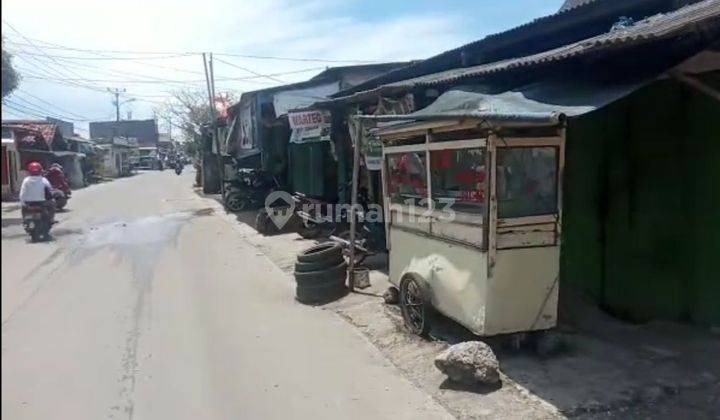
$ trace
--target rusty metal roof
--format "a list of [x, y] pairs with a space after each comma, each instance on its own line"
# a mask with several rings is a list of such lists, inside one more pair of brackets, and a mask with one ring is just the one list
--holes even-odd
[[58, 127], [55, 123], [41, 121], [23, 120], [13, 120], [1, 123], [4, 128], [7, 128], [20, 133], [15, 135], [22, 143], [29, 135], [40, 136], [45, 143], [48, 149], [50, 149], [57, 134], [59, 134]]
[[537, 54], [469, 67], [450, 70], [391, 83], [369, 90], [323, 102], [326, 104], [343, 102], [370, 96], [374, 96], [387, 91], [405, 90], [409, 88], [456, 82], [464, 79], [492, 74], [525, 67], [530, 67], [564, 60], [614, 48], [621, 49], [670, 38], [694, 31], [700, 26], [708, 24], [720, 26], [720, 0], [705, 0], [669, 13], [656, 15], [637, 22], [633, 25]]

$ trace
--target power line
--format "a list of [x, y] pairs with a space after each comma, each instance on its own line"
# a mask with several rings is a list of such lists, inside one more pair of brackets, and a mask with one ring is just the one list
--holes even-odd
[[[295, 57], [264, 55], [243, 54], [228, 52], [215, 52], [214, 55], [218, 55], [226, 57], [234, 57], [250, 59], [307, 62], [340, 63], [353, 64], [369, 64], [378, 63], [381, 61], [375, 60], [343, 59], [308, 57]], [[134, 54], [150, 56], [164, 55], [167, 56], [188, 56], [202, 54], [198, 51], [149, 51], [127, 50], [97, 49], [78, 48], [60, 45], [51, 43], [37, 39], [32, 40], [49, 45], [45, 48], [51, 49], [90, 53], [119, 54]], [[116, 57], [115, 59], [125, 60], [126, 59], [132, 60], [138, 58], [134, 57]], [[23, 44], [12, 40], [13, 43], [21, 45]], [[24, 37], [28, 43], [31, 39]], [[144, 57], [141, 59], [148, 59], [151, 57]], [[3, 22], [10, 26], [4, 19]], [[163, 57], [167, 59], [173, 57]]]
[[87, 117], [61, 108], [56, 105], [45, 100], [32, 94], [21, 89], [17, 89], [14, 93], [15, 94], [21, 93], [37, 100], [49, 106], [67, 114], [82, 118], [87, 118]]
[[[29, 78], [41, 80], [72, 82], [116, 83], [160, 84], [178, 84], [195, 85], [203, 82], [199, 79], [191, 80], [173, 80], [169, 79], [155, 80], [131, 79], [117, 80], [119, 79], [98, 79], [76, 78], [62, 78], [54, 77], [32, 76], [32, 74]], [[246, 77], [226, 77], [224, 78], [216, 78], [217, 81], [236, 81], [241, 82], [251, 80]], [[259, 75], [256, 77], [273, 78], [273, 75]], [[279, 79], [272, 79], [278, 82], [287, 83]], [[275, 73], [279, 75], [283, 73]]]
[[[256, 76], [265, 77], [276, 82], [285, 83], [287, 83], [286, 82], [280, 79], [267, 75], [263, 75], [256, 72], [247, 68], [219, 59], [215, 58], [215, 60], [222, 63], [235, 68], [248, 72]], [[214, 79], [217, 80], [221, 80], [219, 77], [218, 79]]]
[[[23, 78], [47, 79], [51, 80], [56, 77], [55, 75], [50, 73], [46, 71], [42, 63], [34, 69], [41, 71], [46, 75], [50, 74], [52, 77], [43, 77], [43, 75], [39, 75], [30, 70], [23, 67], [18, 66], [17, 69]], [[104, 92], [104, 90], [100, 88], [93, 85], [83, 84], [81, 83], [64, 81], [60, 79], [55, 79], [54, 83], [76, 88], [78, 87], [90, 90], [97, 92]], [[28, 64], [33, 65], [33, 63], [28, 61]], [[24, 59], [23, 57], [19, 57], [17, 58]]]
[[[190, 80], [177, 80], [161, 78], [149, 75], [119, 70], [107, 69], [95, 66], [64, 61], [64, 65], [74, 68], [111, 76], [118, 75], [134, 75], [148, 80], [138, 79], [119, 80], [117, 79], [90, 79], [85, 77], [79, 78], [56, 77], [53, 73], [47, 77], [30, 73], [31, 78], [42, 80], [61, 81], [71, 83], [93, 82], [98, 83], [155, 83], [178, 84], [196, 84], [204, 82], [200, 79]], [[282, 72], [266, 74], [259, 73], [241, 66], [236, 65], [220, 59], [215, 59], [228, 65], [242, 70], [252, 74], [252, 76], [240, 77], [221, 77], [216, 79], [219, 81], [232, 81], [252, 83], [258, 83], [254, 79], [263, 78], [268, 78], [274, 81], [282, 83], [287, 83], [284, 81], [275, 77], [277, 76], [297, 74], [315, 71], [324, 70], [326, 67], [314, 67]], [[26, 52], [20, 51], [13, 51], [12, 53], [21, 59], [25, 61]], [[33, 59], [40, 61], [37, 57]]]
[[80, 118], [64, 115], [59, 114], [33, 102], [18, 96], [13, 95], [12, 101], [18, 100], [22, 102], [21, 104], [17, 104], [32, 110], [43, 113], [48, 116], [55, 118], [63, 119], [68, 120], [74, 120], [81, 121], [79, 120], [87, 121], [88, 119], [84, 117]]
[[68, 118], [63, 118], [59, 116], [52, 113], [48, 113], [44, 110], [29, 106], [21, 104], [9, 99], [3, 100], [3, 105], [26, 113], [40, 118], [51, 117], [61, 119], [65, 119], [73, 121], [80, 121], [80, 120]]
[[[7, 22], [8, 21], [3, 21], [6, 25], [21, 37], [23, 38], [28, 42], [36, 49], [41, 53], [47, 55], [38, 47], [30, 40], [26, 37], [18, 30], [12, 25]], [[54, 59], [51, 57], [47, 57], [49, 58], [59, 66], [62, 67], [62, 64], [58, 62]], [[72, 71], [68, 70], [68, 73], [74, 74], [79, 77], [83, 77], [80, 75]], [[63, 71], [57, 70], [56, 70], [58, 73], [63, 74]]]
[[[77, 118], [55, 112], [20, 97], [15, 97], [17, 98], [3, 100], [3, 105], [11, 105], [16, 107], [20, 107], [31, 112], [37, 113], [43, 117], [50, 117], [67, 121], [86, 122], [94, 120], [95, 119], [83, 118]], [[18, 103], [14, 100], [19, 100], [24, 103]]]

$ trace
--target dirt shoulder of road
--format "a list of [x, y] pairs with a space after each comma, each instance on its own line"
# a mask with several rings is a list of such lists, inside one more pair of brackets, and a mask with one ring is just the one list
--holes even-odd
[[[454, 385], [434, 367], [433, 358], [450, 344], [477, 338], [447, 319], [433, 329], [434, 340], [425, 340], [405, 332], [398, 308], [383, 302], [382, 293], [389, 287], [383, 257], [370, 259], [372, 287], [318, 308], [334, 312], [360, 331], [419, 388], [432, 397], [458, 418], [560, 418], [569, 417], [593, 419], [627, 417], [678, 418], [720, 418], [720, 358], [720, 339], [706, 330], [677, 324], [630, 325], [609, 317], [578, 296], [566, 300], [574, 303], [561, 308], [562, 322], [556, 333], [560, 350], [556, 354], [539, 356], [536, 352], [493, 341], [492, 345], [501, 362], [501, 386], [468, 388]], [[226, 215], [237, 220], [236, 228], [243, 238], [291, 276], [297, 252], [316, 243], [289, 231], [269, 236], [258, 234], [252, 226], [254, 215]]]

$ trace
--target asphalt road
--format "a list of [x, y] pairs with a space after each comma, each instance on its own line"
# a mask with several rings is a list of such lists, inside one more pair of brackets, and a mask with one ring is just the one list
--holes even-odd
[[52, 243], [30, 244], [21, 228], [19, 210], [3, 206], [2, 221], [2, 417], [8, 419], [173, 419], [372, 418], [413, 419], [450, 417], [445, 410], [406, 380], [365, 338], [331, 312], [304, 306], [293, 301], [292, 280], [236, 232], [233, 219], [223, 213], [215, 202], [198, 196], [191, 187], [195, 175], [189, 170], [179, 177], [170, 171], [145, 173], [76, 191], [65, 213], [59, 214]]

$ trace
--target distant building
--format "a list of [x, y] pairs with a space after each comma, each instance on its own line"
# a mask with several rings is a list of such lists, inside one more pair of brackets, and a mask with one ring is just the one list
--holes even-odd
[[46, 117], [46, 121], [55, 124], [60, 133], [64, 137], [70, 137], [74, 136], [74, 123], [55, 118], [50, 117]]
[[138, 142], [136, 138], [115, 137], [109, 140], [105, 140], [99, 144], [97, 146], [101, 154], [101, 163], [100, 172], [102, 176], [114, 178], [131, 175], [134, 166], [138, 160]]
[[112, 121], [90, 122], [89, 126], [90, 136], [93, 139], [111, 139], [115, 137], [121, 137], [136, 138], [139, 146], [157, 147], [159, 136], [156, 120], [150, 119], [148, 120], [134, 120]]
[[[6, 198], [11, 196], [26, 174], [25, 169], [29, 162], [37, 161], [47, 168], [53, 163], [58, 163], [62, 165], [69, 182], [72, 188], [78, 188], [84, 186], [84, 180], [81, 160], [86, 156], [70, 149], [69, 142], [61, 135], [62, 128], [58, 123], [44, 120], [4, 120], [2, 124], [4, 153], [3, 159], [7, 156], [8, 168], [13, 168], [12, 172], [8, 171]], [[15, 163], [10, 163], [11, 158]]]
[[175, 147], [175, 143], [172, 138], [170, 133], [159, 133], [158, 148], [161, 155], [166, 155], [174, 151]]

